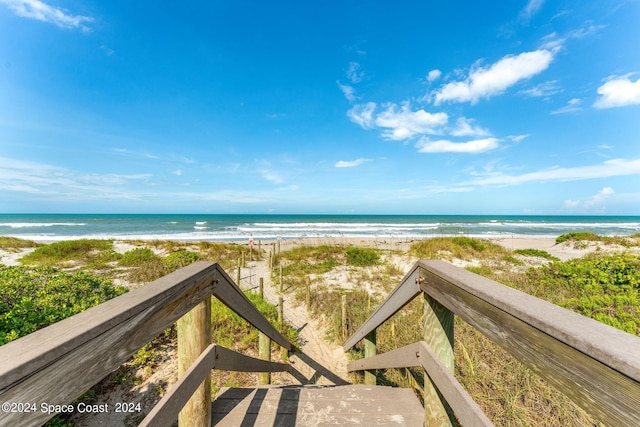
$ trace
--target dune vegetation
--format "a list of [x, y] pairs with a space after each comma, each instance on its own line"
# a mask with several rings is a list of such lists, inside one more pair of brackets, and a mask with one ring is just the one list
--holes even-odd
[[[402, 250], [394, 250], [345, 245], [301, 245], [268, 257], [273, 267], [271, 279], [276, 286], [282, 280], [282, 290], [308, 308], [311, 316], [322, 319], [328, 339], [340, 343], [360, 326], [402, 278], [407, 267], [420, 258], [444, 259], [471, 271], [635, 335], [640, 335], [640, 236], [618, 238], [579, 233], [570, 233], [558, 237], [555, 244], [592, 249], [588, 255], [563, 261], [543, 250], [530, 248], [511, 250], [488, 241], [464, 237], [441, 237], [418, 241]], [[0, 266], [0, 345], [125, 292], [127, 287], [136, 287], [198, 260], [217, 261], [230, 273], [247, 253], [247, 248], [240, 245], [215, 243], [143, 242], [119, 242], [119, 248], [110, 240], [79, 240], [42, 245], [18, 239], [0, 238], [0, 249], [10, 252], [28, 249], [29, 253], [20, 259], [21, 266]], [[587, 415], [567, 398], [469, 325], [456, 318], [454, 352], [456, 356], [455, 375], [496, 425], [594, 425]], [[168, 346], [176, 337], [171, 327], [153, 342], [143, 348], [98, 388], [103, 392], [117, 386], [131, 386], [145, 381], [153, 367], [165, 359]], [[379, 352], [388, 351], [419, 340], [422, 335], [422, 299], [418, 297], [377, 330]], [[223, 305], [213, 303], [214, 341], [255, 354], [256, 332]], [[424, 379], [419, 369], [378, 371], [378, 383], [421, 389]], [[229, 374], [217, 377], [215, 388], [245, 384], [249, 380], [241, 375]], [[252, 301], [275, 324], [276, 309], [257, 295], [249, 294]], [[253, 250], [252, 257], [266, 262], [266, 252]], [[347, 301], [347, 318], [344, 324], [341, 309], [343, 298]], [[284, 333], [295, 341], [296, 331], [286, 327]], [[350, 358], [362, 357], [362, 347], [356, 347]], [[68, 425], [64, 419], [54, 419], [51, 425]], [[96, 391], [84, 395], [82, 399], [96, 399]], [[351, 381], [359, 381], [358, 375], [352, 375]], [[155, 393], [163, 394], [163, 385]]]

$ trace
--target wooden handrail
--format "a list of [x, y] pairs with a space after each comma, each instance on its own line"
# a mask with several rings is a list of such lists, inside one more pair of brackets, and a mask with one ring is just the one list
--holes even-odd
[[[290, 350], [292, 346], [257, 310], [218, 264], [207, 262], [196, 262], [146, 285], [0, 347], [0, 402], [35, 402], [53, 405], [63, 405], [72, 401], [126, 361], [139, 349], [209, 296], [216, 295], [234, 311], [272, 339]], [[38, 410], [34, 413], [0, 412], [0, 425], [40, 425], [55, 415]]]
[[[396, 307], [402, 307], [413, 299], [416, 285], [426, 294], [473, 326], [564, 393], [595, 418], [609, 425], [627, 426], [640, 424], [640, 338], [603, 324], [442, 261], [420, 260], [382, 305], [345, 344], [345, 350], [354, 346], [359, 339], [382, 324], [393, 314]], [[350, 366], [356, 370], [374, 368], [364, 363]], [[427, 369], [430, 377], [436, 373]], [[385, 361], [379, 355], [377, 361]]]
[[244, 355], [217, 345], [211, 344], [185, 373], [168, 391], [138, 426], [145, 427], [149, 426], [156, 427], [172, 426], [181, 409], [211, 369], [215, 369], [248, 372], [281, 372], [290, 370], [290, 365], [258, 359]]
[[353, 335], [348, 339], [343, 346], [344, 352], [348, 351], [371, 332], [380, 326], [415, 298], [421, 291], [418, 283], [419, 273], [418, 265], [414, 265], [414, 267], [410, 270], [384, 301]]
[[350, 362], [347, 369], [350, 371], [378, 369], [421, 367], [428, 371], [431, 378], [456, 415], [459, 422], [464, 426], [490, 426], [494, 425], [487, 417], [450, 371], [424, 342], [418, 342], [404, 347], [368, 358]]

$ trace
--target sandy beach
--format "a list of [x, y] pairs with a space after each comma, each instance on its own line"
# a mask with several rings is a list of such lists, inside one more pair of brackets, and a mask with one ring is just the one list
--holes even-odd
[[[609, 252], [620, 251], [628, 249], [618, 245], [604, 245], [600, 242], [587, 242], [581, 246], [571, 242], [556, 244], [556, 237], [520, 236], [514, 235], [502, 237], [480, 237], [479, 240], [485, 240], [499, 245], [510, 250], [525, 249], [529, 248], [543, 250], [563, 261], [574, 258], [578, 258], [597, 250], [603, 250]], [[254, 249], [260, 249], [268, 252], [277, 250], [278, 246], [282, 252], [296, 247], [307, 246], [318, 246], [323, 245], [353, 247], [357, 246], [396, 251], [407, 252], [412, 244], [424, 239], [387, 238], [371, 237], [332, 237], [322, 238], [315, 237], [311, 238], [304, 238], [262, 241], [254, 241]], [[0, 249], [0, 263], [7, 265], [19, 265], [19, 259], [34, 249], [26, 248], [24, 249], [12, 250]], [[139, 245], [137, 241], [135, 245], [125, 240], [114, 240], [114, 248], [116, 252], [123, 253]], [[226, 243], [248, 246], [248, 242], [233, 240]], [[190, 241], [184, 245], [194, 244], [196, 242]], [[635, 246], [635, 251], [640, 249]]]

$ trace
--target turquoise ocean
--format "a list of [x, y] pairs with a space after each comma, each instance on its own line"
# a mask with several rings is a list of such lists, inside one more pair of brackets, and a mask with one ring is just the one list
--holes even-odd
[[640, 233], [640, 216], [557, 216], [409, 215], [239, 215], [181, 214], [0, 214], [0, 235], [16, 237], [43, 242], [87, 238], [198, 241], [232, 241], [289, 239], [323, 237], [425, 238], [439, 236], [465, 235], [479, 237], [502, 236], [554, 236], [573, 231], [587, 231], [602, 235], [628, 235]]

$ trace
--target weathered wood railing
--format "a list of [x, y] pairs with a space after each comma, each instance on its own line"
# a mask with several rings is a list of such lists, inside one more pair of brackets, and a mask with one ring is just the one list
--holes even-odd
[[440, 426], [450, 423], [445, 407], [438, 394], [446, 401], [460, 423], [465, 426], [492, 425], [485, 415], [453, 376], [453, 314], [457, 315], [510, 353], [570, 398], [596, 419], [607, 425], [626, 427], [640, 425], [640, 338], [621, 331], [441, 261], [421, 260], [411, 270], [383, 303], [343, 346], [346, 352], [364, 338], [372, 336], [377, 328], [422, 292], [425, 299], [425, 341], [386, 353], [351, 362], [347, 368], [351, 371], [423, 366], [425, 370], [425, 417], [427, 425]]
[[[102, 304], [0, 347], [0, 403], [20, 403], [15, 412], [0, 410], [0, 425], [36, 426], [44, 423], [67, 405], [126, 361], [139, 349], [178, 320], [178, 346], [185, 345], [191, 354], [179, 361], [179, 365], [187, 365], [178, 382], [143, 421], [145, 425], [171, 425], [182, 407], [191, 398], [187, 405], [201, 409], [199, 416], [204, 425], [210, 416], [210, 381], [203, 381], [212, 369], [239, 370], [254, 372], [272, 372], [289, 370], [288, 365], [254, 359], [214, 345], [210, 345], [211, 332], [210, 327], [210, 297], [213, 295], [283, 348], [291, 351], [292, 345], [261, 314], [217, 263], [198, 262]], [[192, 398], [192, 393], [200, 387], [203, 391], [202, 395]], [[179, 349], [179, 360], [183, 352]]]

